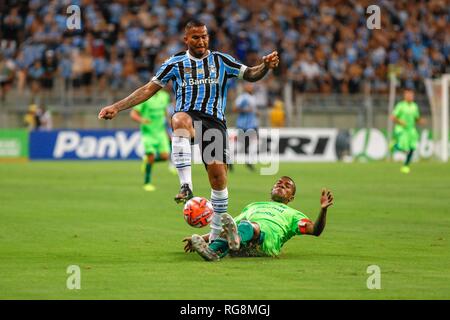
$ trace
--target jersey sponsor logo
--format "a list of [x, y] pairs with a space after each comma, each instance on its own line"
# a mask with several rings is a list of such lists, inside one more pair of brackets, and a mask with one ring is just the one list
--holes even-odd
[[182, 87], [198, 85], [211, 84], [217, 84], [219, 83], [219, 79], [215, 78], [196, 79], [194, 79], [190, 78], [192, 79], [187, 80], [189, 81], [183, 80]]

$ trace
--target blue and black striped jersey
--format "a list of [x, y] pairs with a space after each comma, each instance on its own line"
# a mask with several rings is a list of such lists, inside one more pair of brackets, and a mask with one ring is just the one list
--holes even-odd
[[225, 112], [227, 96], [227, 88], [230, 83], [228, 79], [237, 77], [242, 78], [247, 66], [238, 62], [232, 57], [226, 54], [219, 52], [209, 52], [207, 56], [202, 59], [198, 59], [190, 55], [188, 51], [184, 51], [177, 54], [166, 60], [152, 79], [152, 81], [163, 87], [166, 85], [169, 80], [173, 80], [173, 90], [176, 97], [176, 101], [175, 112], [180, 111], [197, 110], [213, 116], [223, 121]]

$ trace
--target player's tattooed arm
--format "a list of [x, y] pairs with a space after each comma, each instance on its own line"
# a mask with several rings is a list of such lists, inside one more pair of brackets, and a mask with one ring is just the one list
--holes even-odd
[[132, 93], [127, 97], [109, 106], [103, 108], [99, 113], [98, 118], [101, 119], [106, 119], [106, 120], [114, 118], [119, 112], [130, 108], [151, 98], [157, 91], [162, 87], [155, 83], [150, 81], [145, 85], [139, 88]]
[[246, 80], [251, 82], [255, 82], [263, 78], [267, 73], [270, 69], [273, 69], [277, 67], [279, 63], [279, 60], [278, 53], [275, 51], [270, 54], [266, 56], [263, 57], [263, 62], [259, 65], [247, 68], [244, 74], [243, 78]]
[[322, 189], [321, 197], [320, 201], [321, 205], [321, 209], [318, 217], [313, 226], [310, 227], [307, 233], [316, 236], [320, 236], [320, 235], [324, 229], [326, 224], [326, 219], [327, 211], [328, 207], [329, 207], [334, 204], [334, 199], [333, 195], [330, 191], [326, 189]]
[[259, 65], [247, 68], [244, 74], [243, 78], [248, 81], [251, 82], [255, 82], [261, 79], [266, 75], [269, 70], [263, 62]]

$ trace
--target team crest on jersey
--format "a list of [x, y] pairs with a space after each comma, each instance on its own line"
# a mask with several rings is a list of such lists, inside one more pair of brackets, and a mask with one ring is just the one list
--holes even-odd
[[188, 67], [184, 69], [184, 72], [187, 73], [191, 73], [192, 72], [192, 68]]
[[217, 71], [215, 66], [209, 66], [210, 75], [213, 77], [216, 77], [216, 73]]

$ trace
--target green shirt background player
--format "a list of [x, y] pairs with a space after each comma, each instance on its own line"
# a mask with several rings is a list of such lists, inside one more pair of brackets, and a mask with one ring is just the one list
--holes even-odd
[[401, 172], [406, 173], [410, 173], [410, 168], [409, 166], [415, 150], [416, 150], [419, 136], [416, 125], [424, 122], [421, 118], [418, 105], [414, 101], [414, 90], [407, 88], [404, 91], [404, 99], [397, 103], [391, 116], [391, 120], [395, 123], [393, 135], [393, 151], [401, 151], [406, 153], [406, 159], [403, 166], [401, 168]]
[[295, 182], [289, 177], [283, 176], [277, 180], [271, 191], [271, 197], [272, 201], [251, 203], [243, 209], [240, 215], [234, 218], [227, 214], [222, 216], [223, 231], [220, 237], [208, 245], [209, 235], [195, 235], [183, 239], [186, 243], [185, 252], [195, 251], [207, 261], [218, 261], [229, 253], [238, 256], [278, 256], [284, 244], [295, 235], [310, 235], [319, 236], [325, 228], [327, 209], [334, 203], [334, 197], [329, 190], [323, 189], [320, 197], [321, 209], [317, 219], [314, 223], [303, 213], [286, 205], [293, 200], [296, 192]]
[[140, 124], [141, 138], [145, 154], [144, 160], [145, 164], [144, 175], [144, 190], [149, 191], [153, 191], [156, 189], [151, 182], [151, 173], [153, 164], [157, 160], [165, 161], [169, 159], [170, 147], [169, 137], [166, 129], [167, 115], [167, 109], [171, 101], [170, 94], [164, 90], [159, 90], [153, 97], [137, 105], [131, 110], [130, 115], [132, 119]]

